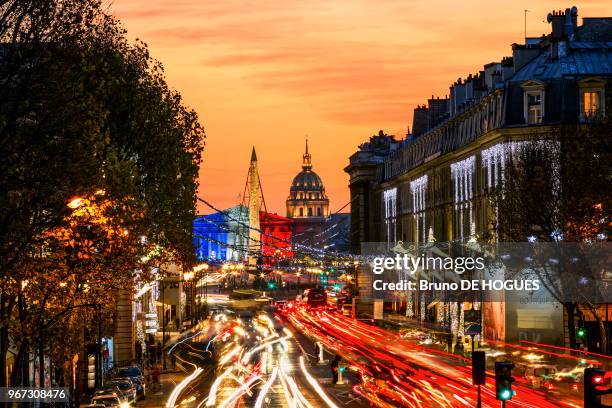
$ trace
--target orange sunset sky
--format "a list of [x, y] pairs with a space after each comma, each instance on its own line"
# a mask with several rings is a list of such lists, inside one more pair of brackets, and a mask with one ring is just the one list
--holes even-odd
[[[342, 171], [357, 146], [380, 129], [403, 139], [412, 119], [412, 109], [432, 95], [445, 96], [451, 82], [511, 53], [510, 44], [523, 41], [524, 8], [530, 10], [527, 16], [527, 36], [537, 36], [551, 31], [545, 17], [551, 10], [577, 6], [579, 17], [612, 16], [612, 2], [605, 0], [584, 1], [576, 4], [553, 1], [524, 1], [338, 0], [291, 1], [285, 0], [114, 0], [109, 7], [125, 26], [130, 38], [140, 38], [148, 44], [153, 57], [163, 62], [169, 84], [182, 93], [186, 103], [197, 111], [208, 135], [200, 176], [200, 195], [222, 208], [238, 204], [244, 187], [252, 145], [257, 149], [260, 174], [268, 210], [285, 215], [285, 202], [292, 179], [300, 170], [305, 135], [308, 135], [314, 170], [322, 177], [331, 201], [331, 212], [349, 202], [348, 175]], [[206, 208], [199, 207], [201, 213], [211, 212]]]

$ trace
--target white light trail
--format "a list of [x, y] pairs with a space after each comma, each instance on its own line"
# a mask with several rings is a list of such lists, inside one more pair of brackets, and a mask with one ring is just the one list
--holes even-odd
[[278, 374], [278, 367], [274, 367], [271, 376], [261, 389], [255, 404], [253, 408], [262, 408], [266, 396], [269, 391], [269, 390], [275, 381]]
[[166, 403], [166, 408], [173, 408], [176, 404], [176, 400], [180, 394], [186, 387], [187, 385], [200, 375], [203, 371], [203, 369], [198, 367], [194, 372], [185, 378], [179, 383], [175, 387], [171, 394]]
[[339, 408], [326, 394], [318, 383], [307, 370], [304, 361], [304, 357], [300, 355], [299, 360], [300, 367], [304, 375], [311, 386], [330, 408]]
[[209, 393], [208, 399], [206, 403], [206, 406], [210, 407], [215, 405], [216, 401], [216, 396], [218, 388], [221, 382], [225, 377], [229, 376], [234, 369], [234, 366], [230, 366], [229, 368], [224, 371], [221, 375], [216, 378], [211, 387]]
[[257, 375], [253, 375], [245, 384], [235, 390], [224, 402], [220, 404], [220, 408], [224, 408], [231, 405], [246, 392], [250, 389], [251, 385], [257, 381], [261, 380], [261, 377]]

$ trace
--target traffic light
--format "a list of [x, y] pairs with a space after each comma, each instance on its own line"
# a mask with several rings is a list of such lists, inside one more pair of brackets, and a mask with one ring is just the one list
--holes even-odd
[[495, 362], [495, 375], [496, 397], [497, 400], [506, 401], [510, 400], [515, 395], [515, 391], [512, 390], [512, 384], [515, 380], [512, 376], [512, 368], [514, 368], [514, 364], [507, 362]]
[[605, 383], [606, 372], [603, 370], [595, 368], [586, 368], [584, 371], [583, 381], [584, 379], [584, 408], [594, 408], [605, 407], [601, 402], [601, 396], [612, 392], [612, 391]]
[[269, 282], [267, 286], [268, 286], [269, 289], [275, 289], [276, 286], [274, 282]]
[[580, 329], [579, 327], [576, 333], [576, 336], [581, 339], [583, 339], [586, 335], [586, 331], [585, 329], [581, 327]]
[[484, 351], [473, 351], [472, 354], [472, 373], [473, 385], [480, 385], [485, 384], [486, 374], [485, 375], [486, 367], [486, 357]]

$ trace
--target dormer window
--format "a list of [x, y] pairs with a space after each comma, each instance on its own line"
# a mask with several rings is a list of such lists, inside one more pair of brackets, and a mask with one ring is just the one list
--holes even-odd
[[594, 90], [584, 90], [583, 93], [583, 116], [586, 118], [590, 118], [595, 116], [599, 113], [601, 105], [601, 92]]
[[541, 124], [544, 116], [544, 99], [545, 93], [544, 88], [545, 86], [543, 82], [531, 80], [526, 82], [521, 85], [524, 90], [524, 112], [525, 122], [530, 125], [534, 125]]
[[605, 82], [598, 78], [587, 78], [578, 82], [579, 87], [580, 109], [580, 121], [589, 121], [602, 114], [605, 110], [604, 104], [605, 98], [604, 99]]
[[542, 120], [542, 96], [540, 92], [528, 92], [527, 95], [528, 122], [528, 124], [541, 124]]

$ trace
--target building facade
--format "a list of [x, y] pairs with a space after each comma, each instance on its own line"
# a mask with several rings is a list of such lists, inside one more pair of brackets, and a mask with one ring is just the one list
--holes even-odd
[[[585, 122], [609, 109], [606, 102], [612, 93], [612, 18], [584, 18], [581, 27], [577, 23], [577, 9], [573, 8], [548, 15], [553, 30], [549, 35], [538, 38], [527, 38], [525, 44], [512, 45], [512, 56], [486, 65], [476, 74], [457, 81], [450, 86], [448, 99], [429, 99], [429, 107], [420, 106], [414, 116], [413, 133], [401, 142], [382, 134], [359, 147], [344, 170], [349, 174], [353, 216], [351, 226], [352, 249], [358, 252], [361, 242], [386, 242], [391, 246], [399, 241], [421, 243], [432, 241], [466, 241], [470, 239], [494, 239], [493, 225], [495, 212], [489, 205], [488, 194], [501, 180], [509, 155], [522, 143], [542, 137], [560, 124]], [[508, 310], [501, 311], [502, 304], [488, 306], [499, 308], [488, 312], [492, 314], [502, 313], [515, 321], [502, 323], [502, 327], [485, 328], [484, 337], [514, 340], [529, 332], [516, 325], [516, 320], [527, 320], [538, 312], [523, 310], [511, 302], [507, 302]], [[548, 315], [544, 326], [537, 328], [538, 334], [555, 343], [561, 317], [558, 311]], [[368, 288], [368, 278], [363, 276], [359, 285], [365, 292]], [[435, 115], [429, 115], [433, 105]], [[445, 313], [431, 313], [439, 317]], [[508, 331], [518, 327], [518, 332]]]
[[303, 155], [302, 170], [294, 178], [290, 187], [289, 195], [286, 202], [287, 217], [294, 221], [293, 228], [293, 239], [296, 244], [314, 245], [318, 235], [323, 231], [326, 219], [329, 215], [329, 199], [326, 194], [324, 185], [320, 177], [312, 169], [311, 155], [308, 150], [308, 142], [306, 139], [306, 147]]
[[237, 262], [247, 259], [249, 246], [249, 209], [241, 204], [224, 211], [198, 217], [194, 220], [193, 231], [193, 241], [196, 253], [196, 256], [199, 261], [232, 261]]
[[294, 221], [285, 217], [261, 211], [260, 213], [261, 239], [261, 254], [264, 259], [264, 264], [273, 265], [279, 261], [291, 259], [294, 255], [291, 242], [292, 238], [292, 232]]

